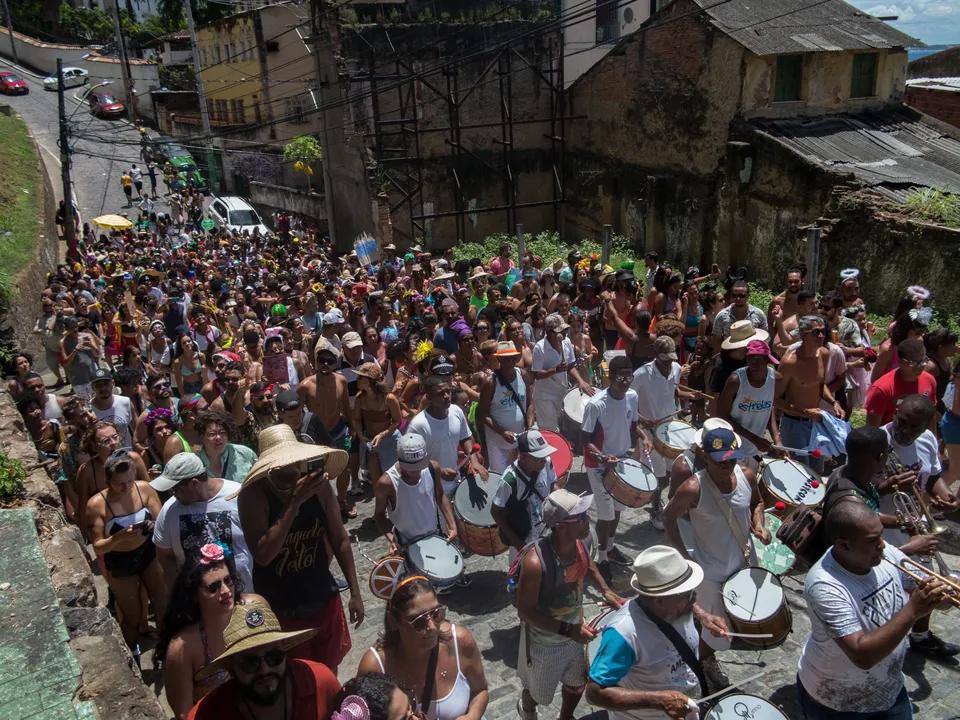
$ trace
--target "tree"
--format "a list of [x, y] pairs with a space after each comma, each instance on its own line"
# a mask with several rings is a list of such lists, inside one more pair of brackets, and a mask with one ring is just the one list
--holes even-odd
[[307, 175], [308, 183], [308, 190], [312, 192], [311, 178], [313, 171], [311, 164], [322, 159], [322, 149], [318, 140], [311, 136], [296, 136], [284, 147], [283, 158], [284, 162], [293, 162], [295, 170], [302, 171]]

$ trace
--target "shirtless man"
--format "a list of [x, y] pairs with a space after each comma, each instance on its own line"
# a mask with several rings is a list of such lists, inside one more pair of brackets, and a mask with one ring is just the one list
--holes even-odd
[[816, 292], [800, 291], [797, 296], [798, 310], [794, 314], [787, 316], [775, 310], [772, 316], [773, 323], [770, 327], [774, 338], [773, 347], [778, 354], [782, 355], [790, 345], [796, 342], [796, 332], [800, 318], [807, 315], [817, 314], [818, 302]]
[[[842, 419], [845, 415], [825, 383], [826, 371], [830, 355], [829, 351], [824, 345], [826, 329], [820, 316], [808, 315], [800, 318], [798, 326], [801, 344], [794, 350], [788, 350], [780, 365], [781, 378], [777, 382], [775, 392], [775, 407], [782, 412], [780, 424], [780, 436], [784, 446], [799, 449], [806, 448], [810, 440], [814, 422], [820, 422], [820, 411], [819, 407], [821, 399], [832, 405], [834, 414]], [[802, 460], [818, 473], [823, 471], [823, 459], [805, 455], [796, 455], [795, 459]]]
[[606, 350], [612, 350], [615, 346], [618, 339], [622, 336], [627, 342], [636, 340], [636, 335], [630, 325], [630, 321], [635, 311], [633, 299], [627, 288], [635, 278], [632, 272], [621, 270], [616, 273], [616, 287], [613, 299], [604, 303], [603, 316], [603, 337]]
[[[306, 405], [307, 409], [319, 418], [334, 440], [334, 447], [350, 452], [350, 428], [348, 420], [351, 412], [349, 402], [348, 383], [346, 378], [332, 369], [339, 363], [341, 354], [335, 347], [322, 338], [317, 346], [315, 367], [317, 372], [299, 384], [296, 391]], [[336, 480], [338, 501], [343, 520], [356, 517], [356, 510], [348, 506], [347, 497], [350, 480], [350, 469], [345, 469]]]
[[849, 269], [841, 271], [841, 276], [842, 280], [839, 289], [839, 291], [843, 299], [843, 307], [845, 308], [857, 305], [864, 305], [863, 301], [859, 296], [860, 292], [859, 277], [859, 270], [855, 269]]
[[767, 313], [768, 324], [769, 328], [774, 328], [774, 317], [778, 315], [784, 319], [798, 314], [800, 310], [800, 301], [798, 297], [803, 285], [803, 272], [798, 268], [794, 267], [787, 271], [786, 282], [786, 290], [771, 300]]

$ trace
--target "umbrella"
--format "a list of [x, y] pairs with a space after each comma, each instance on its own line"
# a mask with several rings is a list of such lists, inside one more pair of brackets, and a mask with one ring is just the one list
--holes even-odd
[[125, 229], [130, 227], [134, 224], [130, 220], [118, 215], [111, 214], [109, 215], [103, 215], [92, 220], [93, 224], [99, 227], [109, 229]]

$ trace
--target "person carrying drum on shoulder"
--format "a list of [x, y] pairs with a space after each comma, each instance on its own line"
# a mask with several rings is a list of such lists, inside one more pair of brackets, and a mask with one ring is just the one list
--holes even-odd
[[[696, 394], [680, 390], [681, 372], [674, 339], [662, 335], [654, 341], [654, 360], [640, 367], [634, 372], [631, 387], [638, 397], [638, 421], [651, 430], [661, 421], [675, 418], [680, 402], [694, 399]], [[650, 523], [658, 530], [663, 530], [661, 493], [668, 484], [669, 462], [654, 448], [645, 456], [657, 478], [658, 484], [650, 504]]]
[[516, 368], [522, 354], [511, 341], [499, 343], [495, 355], [500, 367], [482, 382], [476, 415], [477, 426], [482, 429], [489, 471], [502, 474], [515, 456], [517, 447], [516, 435], [533, 425], [534, 404], [529, 396], [534, 382], [525, 370]]
[[[763, 544], [769, 544], [773, 537], [764, 524], [764, 505], [752, 471], [737, 464], [744, 456], [741, 439], [733, 432], [722, 428], [703, 433], [701, 444], [705, 455], [706, 469], [693, 475], [678, 488], [664, 512], [666, 534], [670, 544], [687, 557], [688, 553], [679, 530], [678, 519], [688, 515], [693, 532], [693, 559], [704, 569], [705, 577], [698, 589], [698, 600], [707, 611], [728, 621], [722, 598], [722, 585], [733, 575], [744, 568], [758, 565], [749, 535], [753, 533]], [[729, 639], [704, 634], [701, 639], [700, 656], [712, 692], [729, 686], [729, 681], [714, 652], [730, 648]]]
[[537, 427], [541, 430], [558, 432], [563, 406], [563, 398], [571, 387], [571, 381], [576, 384], [585, 395], [592, 396], [595, 391], [581, 376], [579, 370], [581, 364], [577, 359], [576, 352], [568, 335], [570, 327], [559, 314], [553, 313], [545, 318], [545, 336], [534, 345], [531, 372], [536, 382], [534, 390], [534, 405]]
[[536, 720], [538, 706], [552, 703], [558, 684], [563, 698], [558, 720], [572, 720], [586, 684], [587, 670], [585, 646], [597, 635], [583, 618], [583, 585], [588, 579], [600, 592], [605, 602], [618, 609], [624, 601], [606, 585], [583, 542], [589, 536], [589, 520], [587, 512], [593, 501], [593, 495], [578, 496], [564, 489], [551, 492], [543, 504], [542, 535], [523, 555], [517, 570], [518, 578], [517, 609], [521, 624], [521, 636], [517, 668], [524, 690], [516, 708], [521, 720]]
[[[589, 482], [597, 504], [598, 567], [607, 584], [611, 582], [610, 561], [628, 567], [632, 561], [613, 544], [623, 506], [603, 487], [604, 472], [633, 448], [632, 456], [636, 461], [652, 450], [652, 444], [642, 429], [637, 426], [638, 394], [629, 388], [634, 376], [631, 362], [625, 355], [612, 358], [609, 366], [610, 386], [590, 397], [585, 406], [581, 434], [581, 442], [584, 449], [584, 462]], [[637, 438], [634, 445], [633, 435]]]
[[518, 458], [505, 470], [492, 502], [491, 514], [503, 539], [510, 544], [509, 563], [511, 567], [521, 548], [536, 538], [543, 515], [543, 504], [546, 498], [559, 484], [550, 456], [556, 451], [536, 429], [518, 434]]
[[612, 614], [603, 629], [599, 649], [591, 660], [587, 694], [588, 701], [593, 705], [610, 711], [610, 720], [657, 720], [667, 717], [679, 720], [697, 716], [689, 701], [708, 692], [700, 678], [704, 675], [698, 659], [699, 628], [719, 637], [724, 636], [728, 629], [724, 620], [705, 611], [696, 601], [696, 591], [705, 574], [698, 564], [686, 559], [674, 548], [657, 544], [641, 552], [634, 562], [631, 585], [640, 595]]

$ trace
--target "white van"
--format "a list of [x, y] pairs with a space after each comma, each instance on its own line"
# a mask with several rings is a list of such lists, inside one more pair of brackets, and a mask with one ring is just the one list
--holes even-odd
[[256, 211], [245, 199], [235, 196], [213, 197], [207, 210], [207, 214], [220, 226], [224, 226], [233, 232], [241, 233], [245, 230], [252, 234], [255, 229], [259, 229], [261, 235], [267, 235], [268, 229]]

